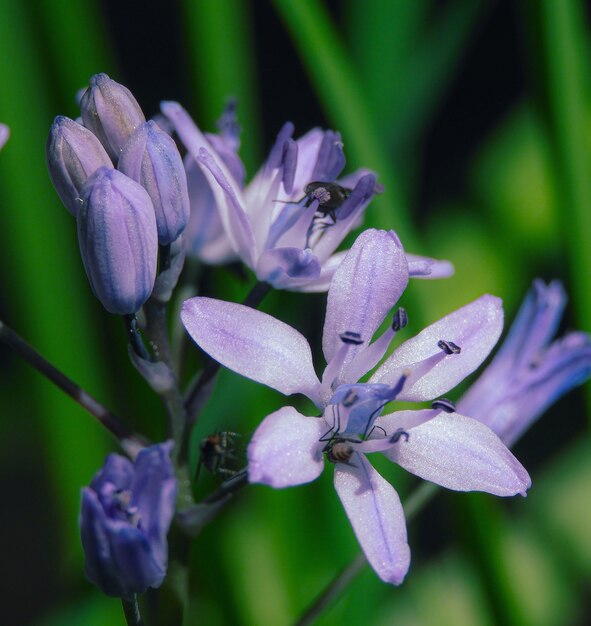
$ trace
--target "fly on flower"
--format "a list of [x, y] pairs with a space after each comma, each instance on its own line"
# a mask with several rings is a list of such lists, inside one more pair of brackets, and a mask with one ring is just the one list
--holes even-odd
[[229, 478], [236, 474], [245, 464], [244, 453], [244, 447], [241, 443], [241, 434], [229, 431], [221, 431], [213, 434], [203, 439], [200, 443], [200, 456], [196, 476], [198, 479], [202, 465], [211, 474], [218, 475]]

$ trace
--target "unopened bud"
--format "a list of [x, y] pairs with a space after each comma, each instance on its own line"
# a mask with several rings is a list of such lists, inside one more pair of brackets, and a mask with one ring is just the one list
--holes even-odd
[[189, 217], [189, 201], [186, 176], [182, 160], [175, 143], [169, 135], [160, 129], [154, 121], [148, 121], [137, 128], [123, 149], [118, 165], [119, 170], [143, 186], [151, 197], [155, 210], [159, 244], [166, 245], [175, 241], [185, 228]]
[[99, 139], [113, 160], [117, 162], [123, 147], [135, 129], [141, 124], [145, 122], [145, 117], [136, 99], [128, 89], [110, 78], [105, 73], [94, 75], [90, 80], [90, 85], [80, 100], [81, 114], [84, 125], [94, 133]]
[[79, 245], [84, 266], [93, 292], [109, 312], [122, 315], [135, 313], [149, 297], [155, 281], [158, 247], [155, 215], [151, 199], [143, 187], [117, 170], [104, 167], [96, 171], [86, 182], [82, 191], [83, 203], [77, 215]]
[[64, 116], [57, 116], [51, 127], [46, 148], [46, 155], [49, 174], [54, 187], [60, 198], [70, 213], [76, 215], [82, 203], [81, 190], [88, 177], [101, 167], [114, 167], [111, 160], [100, 142], [94, 134], [82, 125]]

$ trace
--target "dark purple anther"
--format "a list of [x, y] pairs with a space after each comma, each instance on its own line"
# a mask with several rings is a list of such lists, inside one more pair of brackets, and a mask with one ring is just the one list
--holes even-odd
[[397, 332], [401, 329], [407, 326], [408, 322], [408, 316], [405, 309], [400, 306], [395, 313], [393, 317], [392, 325], [392, 329]]
[[461, 347], [457, 345], [451, 341], [447, 341], [442, 339], [438, 341], [437, 345], [444, 353], [448, 355], [455, 354], [459, 354], [461, 351]]
[[432, 408], [436, 410], [441, 410], [447, 413], [452, 413], [456, 412], [456, 407], [454, 403], [450, 400], [446, 398], [441, 398], [432, 402]]
[[340, 338], [343, 343], [348, 344], [355, 345], [359, 345], [363, 343], [363, 341], [360, 334], [356, 332], [351, 331], [347, 331], [339, 335]]

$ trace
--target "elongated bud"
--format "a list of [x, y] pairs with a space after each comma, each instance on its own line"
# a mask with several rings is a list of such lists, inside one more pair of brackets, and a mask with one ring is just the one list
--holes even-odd
[[111, 79], [105, 73], [94, 75], [90, 80], [90, 85], [80, 100], [81, 114], [84, 125], [97, 136], [113, 160], [117, 162], [124, 145], [138, 126], [145, 122], [145, 117], [138, 103], [130, 91], [122, 85]]
[[95, 135], [82, 125], [64, 116], [57, 116], [51, 127], [46, 148], [47, 165], [52, 183], [61, 200], [71, 214], [76, 215], [82, 203], [81, 190], [88, 177], [101, 167], [113, 167], [112, 162], [102, 145]]
[[175, 143], [169, 135], [160, 129], [154, 121], [148, 121], [137, 128], [123, 149], [117, 168], [126, 175], [142, 185], [146, 189], [152, 200], [155, 209], [159, 243], [164, 246], [174, 241], [186, 227], [189, 216], [189, 202], [186, 175], [182, 160]]
[[158, 247], [155, 215], [151, 199], [143, 187], [117, 170], [104, 167], [96, 171], [86, 182], [82, 191], [83, 203], [77, 215], [79, 245], [84, 266], [93, 292], [109, 312], [122, 315], [135, 313], [149, 297], [155, 281]]

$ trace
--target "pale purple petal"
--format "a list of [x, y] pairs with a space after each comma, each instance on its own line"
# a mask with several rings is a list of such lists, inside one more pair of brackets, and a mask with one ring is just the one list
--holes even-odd
[[402, 582], [410, 566], [410, 550], [408, 545], [404, 514], [398, 495], [392, 486], [379, 475], [362, 455], [354, 453], [349, 465], [338, 463], [335, 467], [334, 482], [336, 490], [342, 502], [358, 540], [369, 562], [380, 578], [386, 582], [398, 585]]
[[[412, 401], [422, 401], [434, 399], [454, 387], [477, 368], [487, 356], [497, 341], [502, 330], [503, 318], [502, 304], [499, 298], [489, 295], [485, 295], [480, 298], [434, 323], [416, 336], [402, 344], [384, 363], [370, 379], [371, 383], [395, 384], [403, 373], [407, 373], [409, 377], [407, 383], [399, 396], [399, 400]], [[453, 343], [461, 349], [460, 353], [447, 354], [437, 345], [440, 340]]]
[[249, 266], [253, 268], [254, 240], [251, 226], [246, 216], [244, 205], [241, 200], [242, 194], [240, 187], [224, 163], [222, 159], [215, 159], [213, 147], [180, 104], [173, 102], [161, 102], [161, 111], [171, 120], [179, 137], [195, 161], [205, 166], [204, 170], [216, 199], [221, 219], [235, 249]]
[[414, 278], [434, 279], [451, 277], [454, 273], [454, 267], [452, 263], [446, 260], [438, 260], [426, 257], [410, 254], [406, 254], [410, 276]]
[[196, 297], [184, 302], [181, 314], [183, 324], [195, 342], [212, 357], [226, 367], [246, 377], [269, 386], [286, 395], [301, 393], [307, 396], [315, 403], [319, 404], [318, 389], [320, 384], [314, 371], [311, 352], [307, 340], [296, 330], [271, 316], [243, 305], [204, 297]]
[[320, 275], [315, 279], [308, 282], [297, 290], [298, 291], [309, 293], [321, 293], [327, 291], [334, 276], [336, 270], [348, 252], [347, 250], [332, 255], [321, 267]]
[[335, 273], [328, 294], [327, 310], [323, 335], [323, 350], [327, 363], [333, 358], [342, 344], [341, 335], [346, 332], [354, 332], [359, 334], [362, 342], [359, 346], [351, 346], [349, 361], [359, 350], [368, 345], [377, 329], [403, 292], [408, 282], [408, 270], [404, 252], [396, 235], [392, 232], [370, 229], [361, 234]]
[[404, 437], [389, 451], [385, 452], [386, 456], [413, 474], [447, 488], [459, 491], [482, 491], [501, 496], [525, 495], [526, 491], [531, 485], [531, 481], [525, 469], [500, 440], [490, 429], [474, 419], [457, 414], [440, 413], [437, 417], [409, 430], [408, 441]]
[[266, 417], [255, 432], [247, 450], [249, 482], [265, 484], [275, 488], [282, 488], [311, 482], [321, 474], [324, 464], [323, 444], [320, 440], [327, 430], [326, 422], [322, 418], [305, 417], [292, 407], [284, 407]]
[[256, 271], [257, 278], [272, 285], [275, 289], [295, 289], [320, 276], [320, 265], [317, 258], [310, 249], [290, 248], [277, 248], [264, 251], [257, 264]]
[[201, 148], [195, 160], [204, 167], [214, 179], [210, 183], [217, 202], [221, 220], [230, 240], [246, 265], [253, 268], [255, 263], [256, 250], [255, 239], [251, 224], [247, 216], [242, 202], [241, 191], [220, 166], [221, 162], [216, 159], [213, 154], [205, 148]]

